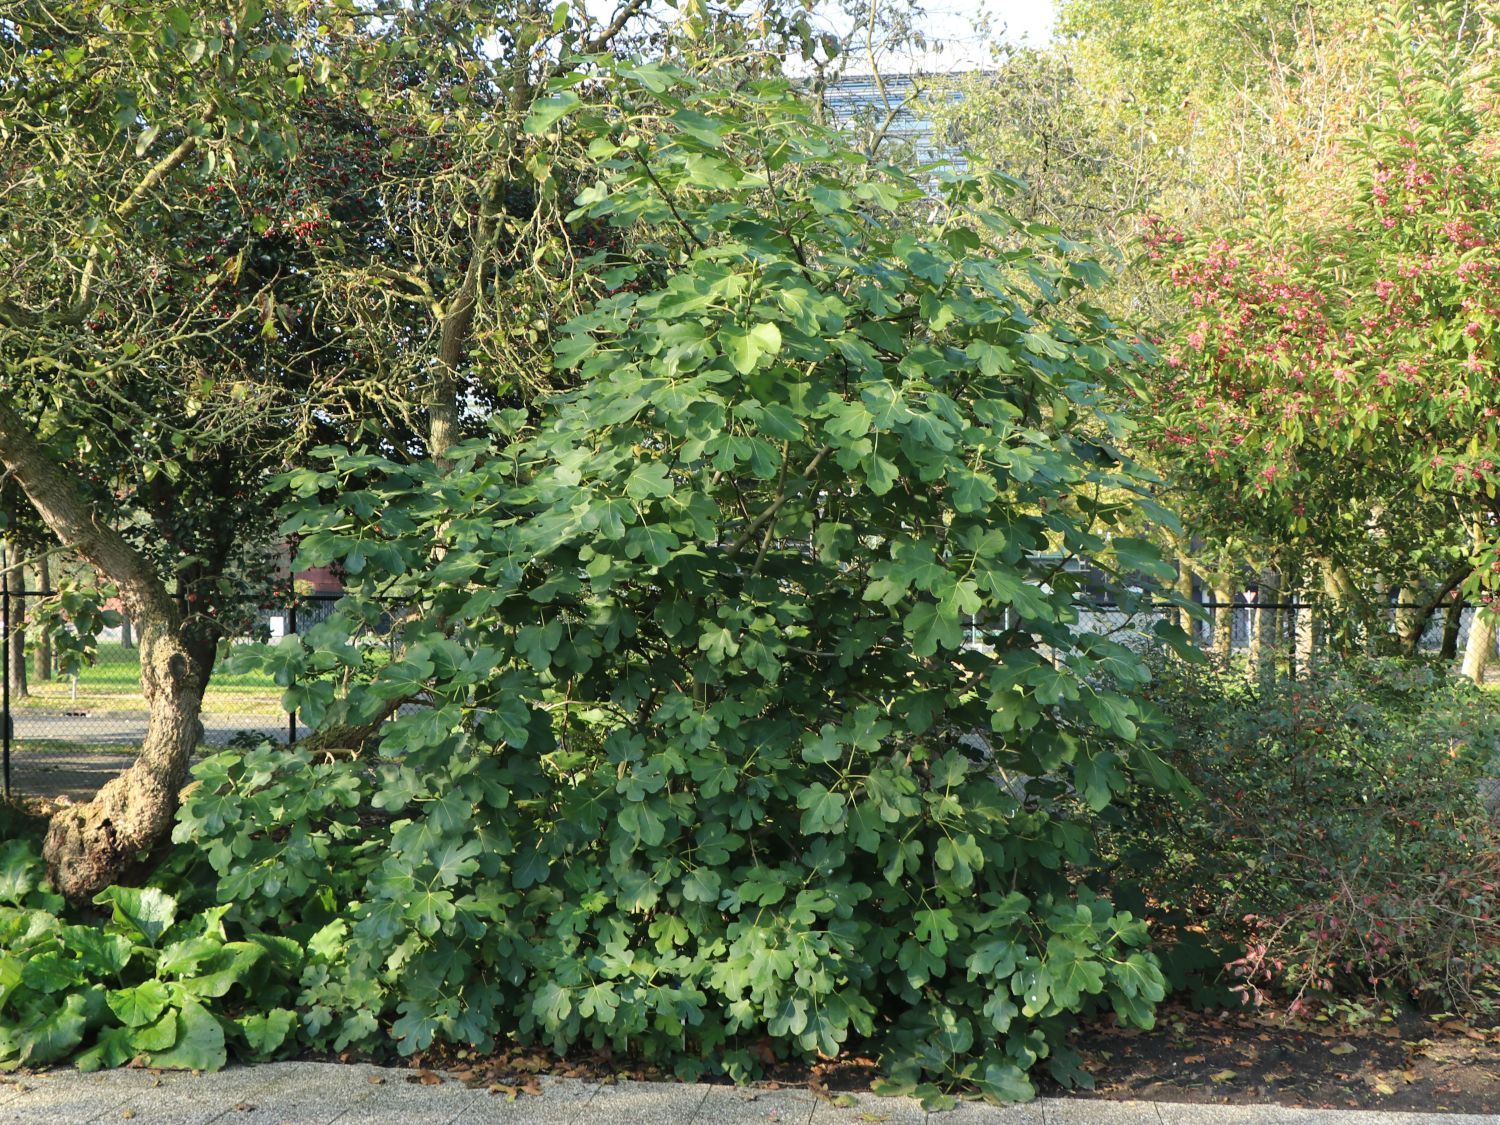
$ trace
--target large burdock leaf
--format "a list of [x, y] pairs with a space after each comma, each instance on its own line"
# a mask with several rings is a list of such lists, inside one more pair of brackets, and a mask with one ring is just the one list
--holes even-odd
[[160, 938], [175, 920], [176, 899], [155, 887], [139, 888], [111, 886], [98, 894], [93, 901], [99, 905], [110, 904], [113, 909], [113, 921], [154, 948]]
[[86, 1025], [86, 996], [82, 993], [74, 993], [67, 996], [61, 1005], [48, 1014], [22, 1027], [16, 1034], [15, 1041], [19, 1049], [19, 1062], [23, 1065], [39, 1065], [63, 1059], [76, 1048], [82, 1040]]
[[171, 991], [165, 983], [152, 979], [130, 988], [108, 992], [107, 1003], [117, 1017], [130, 1028], [141, 1027], [153, 1023], [166, 1008], [171, 999]]
[[222, 1068], [227, 1058], [224, 1031], [217, 1019], [196, 1001], [186, 1000], [177, 1017], [177, 1035], [174, 1045], [169, 1049], [151, 1054], [151, 1066], [172, 1069], [215, 1070]]

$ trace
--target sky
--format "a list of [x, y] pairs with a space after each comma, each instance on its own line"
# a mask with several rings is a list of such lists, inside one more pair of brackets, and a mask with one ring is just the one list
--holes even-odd
[[[994, 40], [1043, 45], [1051, 37], [1056, 15], [1056, 0], [920, 0], [924, 15], [920, 25], [927, 38], [942, 42], [942, 49], [901, 56], [907, 65], [898, 68], [882, 62], [882, 70], [909, 69], [936, 71], [965, 69], [990, 63], [992, 58], [990, 46]], [[849, 23], [835, 3], [819, 0], [817, 10], [820, 21], [832, 29], [847, 30]], [[980, 29], [979, 23], [988, 23], [989, 34]]]
[[997, 31], [1003, 30], [1003, 38], [1012, 42], [1028, 42], [1040, 45], [1051, 36], [1056, 14], [1054, 0], [991, 0], [982, 7], [971, 0], [932, 0], [924, 5], [928, 13], [927, 23], [933, 35], [971, 43], [975, 40], [973, 26], [976, 14], [985, 9]]
[[[917, 0], [924, 12], [920, 27], [929, 39], [943, 42], [943, 50], [903, 56], [898, 66], [895, 60], [882, 60], [881, 71], [918, 70], [925, 72], [969, 69], [991, 63], [990, 44], [995, 40], [1042, 45], [1049, 39], [1055, 21], [1056, 0]], [[815, 0], [815, 21], [846, 38], [852, 22], [839, 6], [838, 0]], [[622, 0], [573, 0], [600, 20], [606, 23]], [[990, 34], [976, 30], [976, 22], [987, 18]]]

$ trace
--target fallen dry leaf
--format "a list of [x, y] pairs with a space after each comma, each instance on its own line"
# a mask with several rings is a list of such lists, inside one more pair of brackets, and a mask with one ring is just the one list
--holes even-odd
[[1340, 1056], [1347, 1055], [1355, 1052], [1357, 1048], [1352, 1044], [1345, 1042], [1337, 1045], [1329, 1049], [1330, 1055]]
[[1210, 1076], [1211, 1081], [1217, 1083], [1227, 1082], [1237, 1077], [1237, 1071], [1230, 1069], [1224, 1069]]

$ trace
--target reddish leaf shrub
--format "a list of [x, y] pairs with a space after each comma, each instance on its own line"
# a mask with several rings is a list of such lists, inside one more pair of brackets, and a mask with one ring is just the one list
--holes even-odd
[[1322, 999], [1375, 996], [1432, 1007], [1487, 1007], [1496, 994], [1500, 957], [1500, 837], [1484, 808], [1480, 783], [1493, 770], [1500, 711], [1490, 694], [1423, 662], [1364, 659], [1311, 670], [1304, 679], [1262, 687], [1226, 670], [1172, 665], [1162, 668], [1152, 691], [1161, 722], [1175, 744], [1170, 760], [1201, 790], [1201, 800], [1182, 805], [1143, 801], [1127, 810], [1115, 838], [1122, 882], [1134, 882], [1157, 933], [1175, 933], [1179, 941], [1168, 968], [1174, 984], [1259, 1002], [1272, 994], [1299, 1010]]

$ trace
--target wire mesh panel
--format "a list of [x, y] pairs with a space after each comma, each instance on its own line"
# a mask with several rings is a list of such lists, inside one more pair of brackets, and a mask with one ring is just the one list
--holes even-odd
[[[139, 652], [127, 624], [103, 630], [96, 638], [94, 661], [68, 675], [39, 661], [37, 635], [27, 636], [22, 606], [45, 595], [0, 587], [0, 639], [6, 656], [4, 667], [13, 671], [12, 652], [25, 656], [24, 682], [9, 674], [1, 676], [0, 721], [7, 795], [84, 800], [134, 761], [147, 732], [148, 710], [141, 688]], [[1203, 602], [1187, 616], [1178, 605], [1149, 604], [1128, 610], [1103, 599], [1078, 601], [1071, 629], [1077, 637], [1101, 636], [1144, 653], [1163, 645], [1162, 624], [1180, 624], [1194, 645], [1229, 658], [1294, 670], [1330, 645], [1341, 622], [1326, 606], [1293, 602]], [[282, 706], [283, 690], [264, 672], [226, 672], [221, 659], [203, 699], [199, 753], [208, 752], [242, 738], [290, 741], [308, 733]], [[1419, 652], [1463, 652], [1474, 611], [1447, 603], [1412, 618], [1413, 607], [1387, 605], [1358, 625], [1359, 644], [1371, 647], [1415, 623], [1420, 626]], [[244, 635], [225, 642], [225, 650], [249, 640], [276, 641], [290, 634], [305, 635], [331, 615], [339, 595], [300, 595], [294, 603], [247, 612]], [[1006, 642], [1002, 636], [1026, 625], [1008, 613], [1004, 621], [969, 625], [968, 644], [979, 649]], [[372, 624], [365, 641], [375, 646], [396, 643], [406, 611], [393, 604]]]
[[[34, 630], [28, 632], [22, 607], [51, 595], [42, 592], [10, 590], [0, 596], [0, 636], [5, 651], [6, 689], [0, 720], [8, 795], [85, 800], [135, 760], [146, 735], [149, 711], [141, 686], [140, 652], [128, 622], [102, 630], [95, 639], [94, 659], [71, 675], [49, 666], [45, 649]], [[215, 669], [202, 702], [199, 753], [212, 751], [240, 738], [285, 740], [305, 732], [282, 708], [283, 689], [263, 673], [232, 673]], [[337, 595], [312, 595], [299, 598], [296, 605], [256, 611], [246, 636], [226, 641], [226, 647], [248, 640], [273, 640], [325, 620]], [[24, 677], [16, 674], [16, 651], [23, 657]]]

